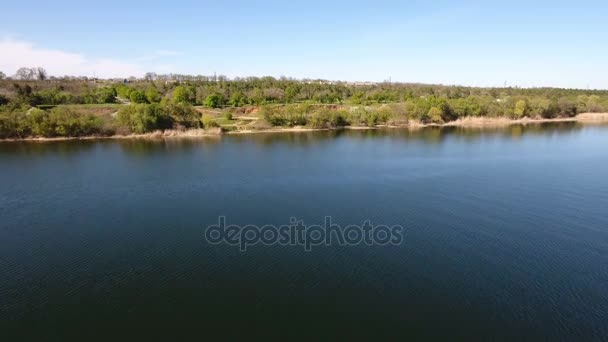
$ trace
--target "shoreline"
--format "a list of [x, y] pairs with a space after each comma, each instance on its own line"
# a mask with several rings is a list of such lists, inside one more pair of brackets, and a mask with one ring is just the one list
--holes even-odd
[[419, 122], [413, 122], [401, 125], [392, 125], [388, 124], [372, 126], [347, 126], [327, 128], [315, 128], [299, 126], [291, 127], [277, 127], [265, 129], [229, 131], [225, 132], [218, 128], [210, 129], [202, 129], [174, 130], [157, 131], [141, 134], [101, 136], [63, 137], [33, 137], [0, 139], [0, 142], [46, 142], [76, 140], [121, 139], [159, 139], [184, 138], [219, 137], [223, 135], [235, 135], [269, 133], [307, 132], [322, 131], [345, 130], [370, 130], [386, 128], [420, 129], [428, 127], [453, 127], [476, 128], [487, 128], [506, 127], [512, 125], [522, 125], [548, 123], [571, 122], [576, 122], [587, 124], [608, 123], [608, 113], [582, 113], [574, 117], [568, 118], [542, 119], [533, 119], [529, 118], [515, 119], [480, 117], [469, 117], [442, 124], [423, 124]]

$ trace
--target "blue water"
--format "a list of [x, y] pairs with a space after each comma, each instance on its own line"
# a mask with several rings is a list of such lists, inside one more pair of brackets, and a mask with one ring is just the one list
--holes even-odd
[[[483, 130], [446, 128], [243, 135], [191, 140], [145, 140], [0, 143], [0, 331], [11, 340], [54, 340], [74, 336], [94, 338], [113, 331], [130, 338], [155, 337], [199, 339], [266, 336], [326, 339], [337, 337], [396, 337], [450, 339], [597, 340], [608, 339], [608, 127], [565, 123]], [[255, 245], [242, 252], [236, 246], [206, 243], [203, 229], [216, 222], [221, 214], [232, 224], [287, 224], [292, 216], [311, 224], [321, 224], [326, 215], [342, 226], [370, 221], [377, 224], [404, 226], [404, 240], [399, 246], [318, 246], [307, 252], [299, 246]]]

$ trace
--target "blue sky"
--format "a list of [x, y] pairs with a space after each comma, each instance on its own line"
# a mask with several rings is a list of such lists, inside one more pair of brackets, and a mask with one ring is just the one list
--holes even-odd
[[503, 85], [608, 88], [608, 3], [600, 1], [406, 1], [186, 1], [164, 2], [116, 1], [11, 1], [3, 4], [0, 25], [0, 71], [11, 74], [24, 63], [43, 66], [52, 74], [79, 74], [105, 76], [126, 76], [150, 71], [196, 74], [223, 74], [229, 76], [281, 76], [358, 81], [381, 81], [390, 78], [394, 81], [491, 86]]

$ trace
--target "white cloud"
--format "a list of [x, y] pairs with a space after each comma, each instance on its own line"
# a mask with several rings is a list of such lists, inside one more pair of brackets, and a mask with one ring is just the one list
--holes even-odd
[[95, 76], [104, 78], [136, 76], [142, 76], [145, 72], [139, 65], [114, 59], [107, 59], [89, 58], [82, 54], [50, 49], [36, 47], [32, 43], [3, 37], [0, 41], [0, 70], [9, 75], [13, 75], [19, 67], [33, 67], [40, 66], [45, 68], [50, 75], [59, 76], [67, 75], [80, 76]]

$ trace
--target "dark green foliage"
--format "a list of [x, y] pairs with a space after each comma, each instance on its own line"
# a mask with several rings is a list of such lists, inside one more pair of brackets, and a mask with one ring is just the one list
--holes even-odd
[[172, 127], [172, 119], [159, 104], [133, 104], [124, 107], [118, 112], [117, 119], [119, 124], [129, 129], [131, 132], [140, 134], [153, 131], [159, 129], [166, 129]]
[[123, 99], [130, 99], [130, 94], [134, 89], [127, 86], [123, 84], [119, 84], [116, 88], [117, 96], [118, 96]]
[[465, 98], [460, 98], [452, 99], [448, 101], [451, 112], [454, 118], [472, 117], [476, 117], [484, 115], [485, 113], [484, 109], [483, 109], [479, 99], [477, 97], [469, 96]]
[[340, 111], [332, 110], [326, 107], [322, 107], [311, 114], [308, 122], [311, 127], [316, 128], [331, 128], [347, 126], [349, 124], [346, 119], [347, 113]]
[[6, 106], [0, 106], [0, 138], [51, 137], [73, 137], [97, 135], [108, 135], [116, 133], [144, 133], [173, 128], [183, 129], [201, 127], [201, 116], [191, 105], [170, 102], [163, 105], [157, 104], [134, 104], [121, 106], [115, 118], [111, 114], [115, 110], [114, 107], [104, 107], [88, 106], [84, 107], [74, 106], [45, 106], [48, 110], [36, 108], [25, 109], [20, 107], [12, 109]]
[[74, 137], [95, 135], [103, 133], [101, 120], [93, 115], [83, 115], [78, 113], [71, 109], [63, 107], [55, 107], [49, 111], [45, 111], [34, 107], [26, 112], [20, 110], [8, 111], [0, 113], [0, 138], [9, 138], [33, 136], [36, 137]]
[[95, 102], [91, 102], [89, 103], [105, 104], [114, 103], [116, 102], [115, 98], [117, 94], [115, 88], [111, 87], [101, 87], [103, 88], [98, 88], [95, 92]]
[[[263, 116], [270, 125], [291, 126], [308, 124], [312, 126], [338, 126], [328, 119], [327, 113], [316, 113], [320, 107], [305, 107], [310, 104], [327, 105], [331, 112], [336, 112], [332, 106], [342, 103], [354, 107], [342, 116], [345, 121], [356, 125], [403, 124], [411, 121], [432, 122], [448, 122], [467, 117], [547, 118], [572, 117], [579, 113], [608, 111], [608, 90], [588, 90], [545, 88], [524, 89], [520, 88], [478, 88], [454, 86], [388, 83], [358, 83], [332, 82], [320, 80], [298, 80], [286, 78], [256, 77], [229, 79], [223, 76], [213, 77], [181, 75], [162, 75], [150, 74], [145, 79], [120, 81], [102, 80], [89, 80], [82, 78], [52, 78], [40, 80], [33, 76], [26, 79], [0, 79], [0, 105], [11, 109], [36, 107], [45, 108], [67, 104], [103, 104], [129, 100], [135, 104], [159, 103], [171, 126], [193, 127], [200, 124], [201, 116], [190, 109], [189, 105], [203, 105], [213, 108], [218, 108], [228, 105], [237, 107], [249, 105], [261, 106], [274, 105], [261, 110]], [[34, 122], [39, 133], [45, 133], [44, 122], [39, 123]], [[184, 105], [186, 107], [168, 107], [167, 102]], [[136, 126], [145, 130], [158, 125], [141, 125]], [[296, 106], [281, 106], [288, 103]]]
[[0, 138], [4, 139], [7, 138], [19, 138], [24, 137], [29, 135], [30, 131], [26, 120], [27, 120], [25, 112], [21, 111], [0, 111]]
[[212, 108], [220, 108], [223, 104], [223, 97], [219, 94], [215, 93], [208, 96], [205, 100], [205, 106]]
[[194, 104], [196, 100], [196, 91], [193, 87], [189, 86], [179, 86], [174, 89], [173, 94], [173, 101], [177, 103], [185, 103]]
[[577, 114], [577, 110], [575, 101], [569, 99], [564, 97], [563, 97], [558, 100], [558, 102], [559, 112], [560, 116], [567, 117], [572, 117], [576, 115]]
[[81, 115], [74, 111], [74, 110], [63, 107], [56, 107], [51, 110], [49, 114], [49, 120], [54, 129], [54, 134], [57, 136], [73, 137], [94, 135], [101, 133], [101, 120], [95, 116], [89, 115]]
[[201, 115], [190, 105], [182, 103], [168, 103], [162, 107], [163, 110], [170, 119], [172, 126], [176, 128], [182, 127], [187, 128], [199, 128], [201, 121], [200, 122]]
[[208, 115], [203, 115], [202, 120], [205, 129], [206, 128], [212, 128], [219, 127], [219, 125], [215, 119], [212, 116]]
[[132, 103], [140, 104], [149, 102], [148, 101], [148, 100], [145, 93], [143, 91], [135, 90], [130, 93], [129, 97]]
[[281, 106], [264, 106], [261, 111], [262, 115], [267, 122], [274, 126], [285, 126], [289, 127], [296, 126], [303, 126], [307, 124], [307, 115], [306, 115], [309, 110], [308, 106], [302, 106], [290, 107], [286, 108]]
[[230, 105], [238, 107], [245, 105], [247, 103], [247, 99], [243, 92], [239, 91], [235, 91], [235, 92], [231, 94], [229, 102]]
[[146, 98], [149, 103], [157, 103], [161, 101], [162, 97], [162, 95], [156, 87], [153, 86], [146, 89], [145, 94]]

